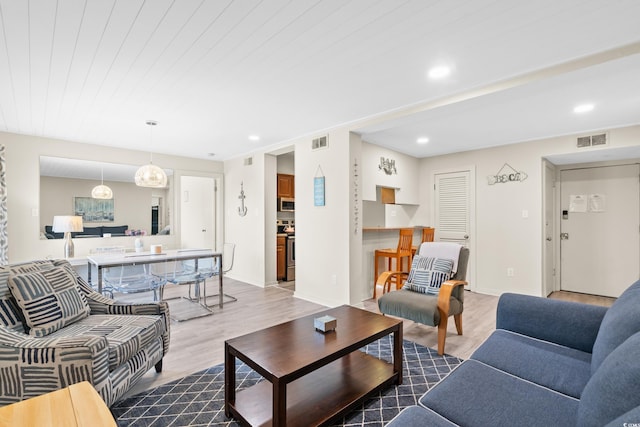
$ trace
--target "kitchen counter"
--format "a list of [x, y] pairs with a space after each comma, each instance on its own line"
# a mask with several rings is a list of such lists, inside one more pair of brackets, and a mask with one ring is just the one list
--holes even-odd
[[411, 227], [363, 227], [362, 230], [364, 232], [371, 232], [392, 231], [399, 231], [400, 229], [407, 228], [413, 228], [415, 232], [415, 230], [423, 230], [421, 229], [428, 227], [426, 226], [415, 226]]

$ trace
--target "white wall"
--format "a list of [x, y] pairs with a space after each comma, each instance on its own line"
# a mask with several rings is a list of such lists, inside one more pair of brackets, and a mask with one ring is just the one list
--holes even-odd
[[[351, 177], [350, 134], [346, 128], [329, 132], [328, 147], [316, 150], [311, 149], [311, 137], [297, 140], [295, 146], [296, 236], [296, 296], [302, 298], [330, 306], [345, 304], [350, 302], [350, 238], [352, 230], [350, 218], [351, 194], [349, 182]], [[325, 206], [314, 206], [313, 187], [319, 165], [325, 177]]]
[[[434, 172], [474, 165], [476, 169], [476, 251], [476, 292], [497, 294], [512, 292], [534, 295], [542, 295], [542, 252], [543, 230], [542, 179], [542, 158], [552, 155], [613, 149], [628, 146], [640, 145], [640, 126], [610, 130], [610, 147], [577, 150], [575, 136], [568, 136], [429, 158], [422, 159], [420, 165], [420, 207], [417, 214], [429, 222], [433, 217], [433, 185], [432, 176]], [[526, 172], [529, 176], [525, 181], [488, 185], [487, 176], [497, 173], [505, 162], [517, 170]], [[515, 277], [506, 277], [506, 268], [514, 268]], [[529, 218], [523, 218], [523, 211], [527, 211]]]
[[[361, 153], [362, 189], [362, 199], [368, 201], [376, 201], [376, 187], [379, 186], [392, 188], [396, 188], [396, 204], [412, 204], [417, 205], [420, 201], [418, 193], [419, 159], [378, 146], [363, 141]], [[380, 161], [381, 156], [382, 158], [395, 160], [397, 174], [387, 175], [384, 171], [379, 169]]]
[[[267, 235], [265, 210], [267, 205], [267, 197], [271, 185], [275, 188], [276, 177], [275, 170], [275, 162], [272, 158], [267, 162], [264, 153], [253, 153], [251, 165], [245, 165], [245, 157], [226, 161], [224, 165], [225, 171], [225, 240], [236, 245], [234, 268], [227, 275], [241, 281], [263, 287], [267, 282], [266, 275], [266, 245], [265, 240]], [[245, 198], [244, 203], [247, 209], [246, 216], [239, 216], [241, 182], [243, 186]], [[273, 175], [269, 180], [274, 182], [268, 184], [265, 180], [265, 163]], [[275, 217], [273, 223], [273, 243], [273, 252], [275, 255]], [[275, 191], [272, 198], [275, 200]], [[275, 213], [275, 201], [273, 207]]]
[[[127, 163], [140, 165], [148, 163], [149, 153], [31, 136], [0, 132], [0, 143], [6, 146], [6, 167], [8, 222], [9, 259], [12, 263], [47, 257], [60, 257], [64, 253], [59, 240], [40, 240], [40, 223], [39, 210], [40, 188], [39, 159], [41, 155], [73, 158], [116, 163], [122, 163], [124, 158]], [[163, 167], [172, 168], [177, 175], [184, 172], [219, 176], [224, 169], [221, 162], [155, 154], [154, 163]], [[92, 247], [116, 244], [120, 245], [122, 241], [132, 241], [127, 246], [133, 248], [133, 239], [115, 237], [108, 240], [100, 238], [74, 240], [76, 256], [85, 256]], [[176, 232], [168, 236], [145, 236], [143, 240], [146, 248], [150, 244], [160, 243], [169, 248], [174, 248], [179, 237]], [[175, 206], [179, 201], [175, 199], [173, 208], [179, 218], [179, 210]]]

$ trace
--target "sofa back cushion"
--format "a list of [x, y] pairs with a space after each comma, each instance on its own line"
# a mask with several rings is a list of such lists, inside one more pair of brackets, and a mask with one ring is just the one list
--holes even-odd
[[78, 287], [75, 275], [69, 266], [50, 267], [52, 268], [32, 272], [13, 274], [9, 276], [8, 286], [22, 312], [25, 320], [25, 329], [29, 329], [28, 334], [37, 337], [42, 337], [47, 335], [88, 316], [90, 311], [88, 303]]
[[591, 374], [594, 375], [608, 355], [631, 336], [640, 331], [640, 294], [640, 279], [625, 290], [607, 311], [603, 319], [600, 327], [593, 347], [592, 356]]
[[603, 426], [636, 407], [640, 404], [640, 393], [638, 393], [638, 384], [640, 384], [640, 360], [638, 356], [640, 352], [640, 331], [630, 337], [609, 354], [604, 360], [588, 382], [581, 395], [579, 405], [577, 426]]
[[53, 264], [51, 260], [43, 260], [4, 266], [0, 266], [0, 325], [4, 326], [14, 331], [23, 333], [25, 332], [24, 319], [22, 312], [9, 288], [8, 283], [9, 277], [12, 272], [21, 272], [38, 271], [43, 268], [51, 268]]

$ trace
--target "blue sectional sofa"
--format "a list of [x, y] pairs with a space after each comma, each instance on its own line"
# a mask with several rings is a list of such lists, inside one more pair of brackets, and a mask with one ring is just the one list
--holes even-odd
[[640, 425], [640, 280], [626, 290], [610, 308], [514, 294], [503, 294], [498, 302], [496, 330], [472, 355], [445, 378], [421, 397], [418, 405], [407, 408], [391, 421], [389, 426], [584, 426], [622, 426]]

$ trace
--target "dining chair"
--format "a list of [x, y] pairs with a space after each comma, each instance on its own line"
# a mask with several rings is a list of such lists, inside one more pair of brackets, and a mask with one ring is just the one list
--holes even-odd
[[[376, 284], [378, 280], [379, 272], [379, 258], [388, 258], [388, 271], [404, 271], [404, 264], [403, 260], [406, 258], [408, 262], [407, 263], [406, 272], [410, 269], [412, 258], [412, 251], [411, 253], [413, 235], [414, 231], [413, 228], [402, 228], [399, 232], [398, 244], [396, 249], [377, 249], [374, 253], [374, 278], [373, 297], [375, 300], [376, 292]], [[394, 276], [391, 280], [395, 280], [396, 288], [403, 282], [404, 278], [401, 276]], [[392, 261], [395, 260], [395, 270], [392, 266]]]

